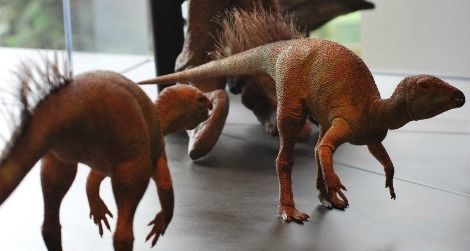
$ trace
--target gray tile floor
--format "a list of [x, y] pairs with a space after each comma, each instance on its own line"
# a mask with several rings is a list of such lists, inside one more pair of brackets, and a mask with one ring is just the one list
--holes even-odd
[[[436, 119], [420, 122], [424, 129], [412, 127], [390, 132], [384, 143], [395, 164], [396, 172], [395, 186], [398, 200], [390, 200], [388, 192], [384, 187], [384, 178], [381, 167], [368, 153], [365, 147], [346, 145], [339, 148], [335, 155], [335, 169], [346, 187], [350, 205], [345, 211], [324, 209], [316, 199], [315, 183], [316, 167], [313, 151], [315, 136], [308, 142], [297, 144], [295, 150], [295, 164], [293, 174], [293, 185], [297, 207], [311, 216], [310, 220], [303, 225], [282, 223], [277, 216], [277, 182], [274, 163], [278, 148], [278, 140], [265, 134], [250, 112], [240, 105], [239, 97], [232, 97], [231, 110], [227, 124], [214, 150], [204, 159], [193, 162], [186, 155], [187, 138], [183, 133], [166, 137], [169, 161], [174, 183], [176, 199], [175, 216], [168, 230], [153, 249], [144, 240], [149, 229], [146, 225], [160, 208], [155, 191], [155, 185], [151, 184], [139, 206], [135, 222], [135, 250], [333, 250], [382, 250], [386, 251], [419, 250], [470, 250], [470, 183], [467, 179], [470, 175], [470, 128], [467, 123], [470, 117], [466, 112], [467, 120]], [[0, 208], [0, 250], [45, 250], [40, 231], [43, 210], [39, 179], [39, 168], [35, 166], [14, 193]], [[85, 196], [85, 180], [88, 168], [81, 165], [75, 182], [63, 203], [61, 214], [64, 250], [112, 250], [112, 234], [108, 232], [100, 239], [97, 229], [88, 218], [89, 211]], [[102, 186], [102, 196], [109, 206], [112, 212], [116, 212], [109, 182], [107, 179]], [[452, 130], [436, 131], [443, 124]]]

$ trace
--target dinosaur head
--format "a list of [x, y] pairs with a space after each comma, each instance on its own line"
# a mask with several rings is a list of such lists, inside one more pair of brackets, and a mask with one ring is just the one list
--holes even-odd
[[433, 117], [451, 109], [463, 106], [465, 102], [465, 95], [461, 91], [442, 80], [436, 77], [428, 75], [417, 75], [413, 76], [407, 77], [401, 81], [395, 92], [397, 94], [406, 100], [406, 108], [410, 120], [420, 120]]
[[212, 108], [212, 104], [208, 98], [197, 88], [189, 85], [179, 84], [166, 88], [161, 92], [157, 101], [157, 108], [158, 106], [160, 120], [163, 126], [163, 132], [174, 132], [182, 130], [189, 130], [194, 128], [203, 121], [207, 120], [209, 116], [209, 112]]

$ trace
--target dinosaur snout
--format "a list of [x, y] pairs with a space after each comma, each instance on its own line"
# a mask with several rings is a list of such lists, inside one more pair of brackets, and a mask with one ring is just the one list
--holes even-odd
[[463, 92], [459, 91], [457, 91], [457, 92], [454, 96], [453, 98], [456, 103], [457, 107], [462, 107], [465, 103], [465, 96]]

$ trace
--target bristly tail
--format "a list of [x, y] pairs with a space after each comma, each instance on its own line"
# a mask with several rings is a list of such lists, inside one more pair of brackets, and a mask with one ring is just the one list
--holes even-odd
[[37, 106], [51, 94], [72, 82], [72, 80], [61, 73], [67, 68], [59, 69], [58, 62], [56, 55], [54, 62], [44, 57], [41, 64], [32, 62], [23, 62], [18, 68], [15, 74], [19, 82], [19, 87], [17, 96], [18, 102], [21, 107], [19, 119], [10, 140], [6, 142], [6, 146], [1, 153], [0, 160], [0, 204], [2, 204], [33, 166], [40, 159], [44, 153], [47, 130], [34, 130], [38, 128], [32, 128], [34, 112]]
[[185, 83], [192, 81], [202, 80], [214, 78], [232, 76], [265, 73], [264, 60], [264, 53], [265, 48], [262, 46], [229, 57], [214, 61], [183, 71], [166, 75], [143, 81], [137, 83], [138, 85], [153, 84], [162, 84], [178, 82]]
[[222, 30], [218, 36], [216, 50], [210, 53], [215, 60], [210, 62], [184, 71], [162, 76], [152, 79], [139, 82], [138, 85], [153, 84], [164, 84], [176, 82], [185, 82], [220, 77], [265, 73], [264, 65], [265, 61], [264, 55], [266, 51], [264, 45], [279, 41], [301, 38], [305, 36], [295, 28], [292, 16], [284, 16], [272, 11], [268, 11], [257, 8], [252, 11], [245, 11], [236, 9], [223, 15], [225, 19], [221, 21]]

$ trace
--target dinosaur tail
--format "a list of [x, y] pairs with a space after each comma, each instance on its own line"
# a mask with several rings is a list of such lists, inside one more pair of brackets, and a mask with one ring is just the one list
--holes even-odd
[[53, 132], [53, 128], [49, 127], [54, 117], [43, 112], [42, 114], [48, 118], [41, 120], [36, 114], [40, 109], [39, 104], [47, 98], [48, 96], [64, 86], [69, 84], [72, 80], [61, 74], [57, 64], [57, 60], [54, 62], [44, 58], [41, 64], [46, 66], [41, 68], [39, 64], [30, 66], [22, 64], [19, 71], [16, 74], [19, 80], [19, 84], [18, 102], [21, 106], [21, 109], [18, 123], [9, 141], [1, 153], [0, 158], [0, 205], [4, 202], [34, 165], [46, 152], [48, 139]]
[[0, 165], [0, 204], [2, 204], [14, 190], [25, 176], [39, 159], [43, 156], [46, 151], [45, 141], [47, 143], [47, 135], [40, 135], [45, 131], [37, 130], [30, 125], [27, 125], [24, 130], [18, 131], [20, 134], [13, 144], [10, 145], [2, 154]]
[[266, 61], [264, 58], [266, 47], [262, 46], [221, 59], [217, 60], [183, 71], [170, 74], [139, 82], [137, 84], [141, 85], [150, 84], [164, 84], [176, 82], [185, 82], [222, 77], [253, 74], [267, 73], [265, 67]]
[[265, 45], [280, 41], [306, 37], [296, 29], [292, 16], [284, 16], [273, 10], [266, 10], [260, 7], [255, 6], [254, 10], [248, 11], [237, 9], [227, 12], [223, 15], [224, 19], [220, 20], [221, 32], [216, 35], [216, 49], [209, 54], [216, 60], [187, 70], [162, 76], [152, 79], [143, 81], [138, 83], [139, 85], [150, 84], [164, 84], [176, 82], [184, 82], [208, 79], [212, 78], [263, 73], [269, 73], [265, 67], [269, 62], [266, 55], [270, 47]]

